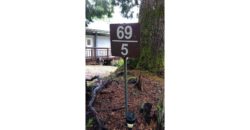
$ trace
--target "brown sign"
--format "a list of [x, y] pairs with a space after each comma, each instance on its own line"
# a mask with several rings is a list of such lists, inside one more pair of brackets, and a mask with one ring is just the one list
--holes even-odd
[[140, 32], [140, 28], [138, 23], [130, 23], [128, 24], [110, 24], [110, 34], [111, 48], [111, 52], [113, 56], [128, 57], [137, 57], [139, 56], [139, 52]]

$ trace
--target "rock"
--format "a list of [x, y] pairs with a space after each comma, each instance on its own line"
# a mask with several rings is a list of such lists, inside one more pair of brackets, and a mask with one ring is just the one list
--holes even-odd
[[137, 82], [137, 78], [131, 78], [128, 80], [128, 84], [136, 84]]
[[140, 113], [143, 113], [144, 119], [147, 124], [150, 124], [151, 119], [151, 115], [150, 112], [151, 114], [152, 104], [150, 103], [144, 103], [142, 106], [141, 110], [140, 108]]
[[120, 73], [119, 71], [116, 75], [116, 77], [123, 76], [124, 74], [124, 72], [122, 70]]

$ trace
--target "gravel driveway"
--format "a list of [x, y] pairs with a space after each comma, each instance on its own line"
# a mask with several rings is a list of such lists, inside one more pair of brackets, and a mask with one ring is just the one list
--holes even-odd
[[109, 74], [113, 72], [118, 68], [114, 66], [110, 66], [96, 65], [86, 65], [85, 72], [85, 74], [86, 78], [90, 78], [96, 75], [98, 75], [102, 78], [111, 75]]

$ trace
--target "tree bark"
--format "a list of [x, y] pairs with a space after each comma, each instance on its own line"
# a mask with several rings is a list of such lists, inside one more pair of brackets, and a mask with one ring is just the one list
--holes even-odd
[[158, 72], [164, 70], [164, 0], [142, 0], [140, 9], [139, 20], [141, 32], [140, 36], [141, 36], [140, 50], [141, 50], [140, 56], [137, 60], [137, 68], [150, 71], [153, 72]]

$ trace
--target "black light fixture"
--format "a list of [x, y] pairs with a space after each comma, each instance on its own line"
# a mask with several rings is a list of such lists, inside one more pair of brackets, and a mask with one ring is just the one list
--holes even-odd
[[132, 112], [127, 112], [126, 117], [126, 123], [129, 130], [133, 130], [132, 129], [135, 123], [136, 118], [134, 113]]

